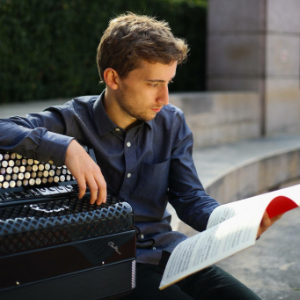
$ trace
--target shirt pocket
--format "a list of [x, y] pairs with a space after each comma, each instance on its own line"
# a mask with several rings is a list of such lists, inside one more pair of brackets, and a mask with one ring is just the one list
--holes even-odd
[[153, 199], [159, 199], [167, 194], [167, 191], [169, 183], [169, 177], [170, 159], [165, 161], [157, 164], [146, 163], [142, 163], [139, 181], [138, 184], [138, 194], [146, 198]]

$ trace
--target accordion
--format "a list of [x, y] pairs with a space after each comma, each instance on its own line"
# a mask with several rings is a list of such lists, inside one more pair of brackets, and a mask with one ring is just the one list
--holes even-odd
[[[23, 157], [15, 153], [0, 152], [0, 300], [28, 299], [33, 300], [41, 299], [50, 300], [70, 299], [90, 300], [108, 298], [114, 298], [128, 293], [135, 288], [135, 236], [133, 210], [129, 204], [116, 194], [108, 192], [106, 203], [99, 205], [89, 203], [89, 191], [82, 199], [78, 199], [78, 186], [73, 176], [65, 166], [57, 167], [51, 162], [44, 163]], [[95, 159], [92, 149], [86, 149], [91, 157]]]

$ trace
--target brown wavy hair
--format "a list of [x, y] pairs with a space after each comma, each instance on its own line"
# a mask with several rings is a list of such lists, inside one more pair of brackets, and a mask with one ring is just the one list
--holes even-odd
[[151, 63], [159, 62], [165, 64], [169, 64], [175, 60], [179, 64], [186, 60], [189, 49], [185, 41], [182, 39], [174, 37], [167, 22], [159, 21], [152, 17], [128, 13], [119, 16], [111, 20], [101, 39], [97, 51], [96, 59], [100, 78], [104, 82], [103, 72], [108, 68], [113, 68], [121, 78], [125, 78], [129, 72], [139, 67], [140, 60], [145, 60]]

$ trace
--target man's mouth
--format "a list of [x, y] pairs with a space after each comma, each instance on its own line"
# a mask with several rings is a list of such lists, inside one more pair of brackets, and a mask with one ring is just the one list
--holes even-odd
[[157, 108], [152, 108], [153, 111], [157, 113], [163, 108], [161, 107]]

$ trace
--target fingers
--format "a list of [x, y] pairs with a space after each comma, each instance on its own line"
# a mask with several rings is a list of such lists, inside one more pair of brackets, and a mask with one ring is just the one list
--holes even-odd
[[76, 178], [78, 184], [79, 190], [78, 198], [80, 199], [85, 195], [86, 191], [86, 185], [85, 181], [83, 177], [79, 177], [78, 179]]
[[283, 214], [276, 216], [270, 219], [268, 213], [265, 211], [264, 215], [263, 215], [261, 223], [259, 229], [258, 228], [257, 238], [271, 226], [278, 220], [282, 217]]
[[271, 219], [269, 217], [267, 212], [265, 210], [265, 212], [262, 219], [261, 223], [261, 227], [266, 228], [267, 228], [272, 225]]
[[267, 212], [265, 212], [263, 216], [262, 223], [263, 226], [267, 228], [274, 224], [275, 222], [281, 218], [283, 214], [276, 216], [270, 219]]
[[97, 185], [93, 176], [91, 174], [87, 180], [87, 185], [89, 186], [90, 194], [90, 203], [93, 204], [94, 204], [97, 198], [98, 193], [98, 189]]
[[97, 180], [97, 184], [99, 189], [98, 195], [96, 203], [99, 205], [106, 202], [107, 194], [107, 188], [106, 183], [103, 176]]
[[78, 197], [81, 198], [85, 195], [87, 186], [89, 187], [91, 195], [90, 199], [90, 203], [93, 204], [96, 202], [99, 205], [106, 202], [106, 183], [101, 171], [99, 167], [91, 158], [82, 147], [81, 145], [74, 140], [72, 140], [69, 145], [66, 153], [65, 164], [69, 170], [76, 179], [78, 184], [79, 189], [79, 193]]
[[272, 224], [276, 222], [278, 220], [284, 215], [282, 214], [279, 215], [274, 217], [270, 219], [272, 223]]
[[103, 176], [101, 172], [99, 173], [101, 174], [91, 174], [87, 179], [87, 184], [89, 187], [91, 195], [90, 199], [90, 203], [93, 204], [96, 202], [97, 205], [99, 205], [106, 202], [107, 191], [106, 190], [106, 183]]

